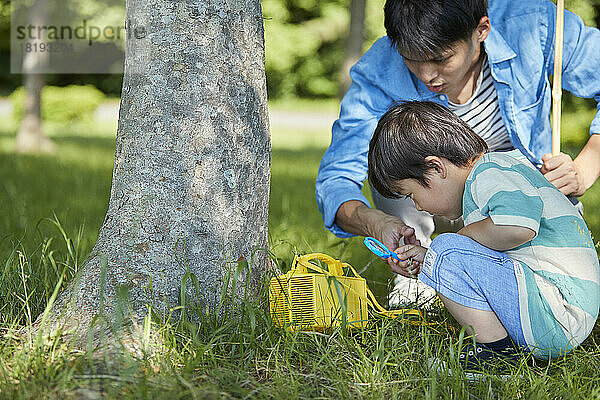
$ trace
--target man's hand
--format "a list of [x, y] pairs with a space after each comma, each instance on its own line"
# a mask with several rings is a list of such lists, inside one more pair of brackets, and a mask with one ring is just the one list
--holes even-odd
[[[414, 229], [404, 224], [402, 220], [394, 216], [389, 215], [379, 210], [370, 208], [360, 201], [352, 200], [342, 204], [339, 208], [336, 214], [336, 223], [347, 232], [357, 235], [364, 236], [372, 236], [384, 243], [388, 249], [393, 251], [403, 244], [413, 244], [420, 245], [420, 242], [416, 239]], [[386, 261], [394, 271], [398, 262], [393, 258], [388, 258]], [[399, 272], [402, 276], [411, 277], [407, 272]]]
[[570, 156], [563, 153], [553, 156], [550, 154], [546, 154], [542, 156], [543, 165], [540, 171], [546, 178], [551, 183], [556, 187], [564, 194], [568, 196], [579, 196], [583, 195], [586, 189], [584, 185], [583, 178], [576, 163], [572, 160]]
[[543, 164], [541, 170], [542, 174], [565, 195], [576, 196], [581, 196], [593, 185], [600, 175], [600, 134], [592, 134], [586, 144], [574, 161], [570, 156], [561, 153], [555, 157], [550, 154], [545, 154], [542, 158]]
[[407, 244], [399, 247], [396, 251], [399, 258], [403, 260], [403, 261], [398, 262], [390, 268], [395, 272], [404, 276], [408, 276], [412, 278], [416, 278], [420, 272], [423, 264], [427, 248], [414, 244]]

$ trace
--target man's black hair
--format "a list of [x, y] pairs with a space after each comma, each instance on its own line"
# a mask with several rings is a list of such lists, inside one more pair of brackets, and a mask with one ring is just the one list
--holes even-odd
[[387, 0], [384, 7], [384, 23], [387, 34], [392, 43], [402, 55], [414, 60], [426, 60], [438, 58], [456, 42], [462, 40], [468, 40], [478, 25], [481, 18], [487, 15], [487, 0]]
[[455, 165], [463, 167], [468, 165], [488, 150], [487, 144], [461, 119], [445, 107], [436, 103], [424, 101], [412, 101], [395, 104], [380, 118], [370, 143], [368, 157], [368, 177], [374, 188], [383, 196], [389, 198], [397, 198], [401, 196], [393, 189], [395, 182], [405, 179], [414, 179], [428, 188], [427, 174], [433, 167], [427, 164], [425, 158], [429, 156], [443, 157]]

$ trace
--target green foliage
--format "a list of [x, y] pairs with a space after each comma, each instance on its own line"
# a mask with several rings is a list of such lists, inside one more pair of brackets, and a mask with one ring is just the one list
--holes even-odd
[[[297, 97], [337, 97], [341, 68], [345, 55], [345, 40], [350, 19], [349, 10], [350, 0], [262, 0], [265, 33], [267, 82], [270, 99]], [[8, 0], [0, 0], [0, 33], [0, 73], [0, 94], [10, 93], [20, 83], [21, 75], [9, 74], [9, 28]], [[51, 75], [47, 77], [49, 84], [60, 86], [75, 83], [89, 83], [112, 95], [119, 95], [122, 76], [118, 75]], [[386, 34], [383, 25], [383, 10], [384, 0], [367, 0], [366, 5], [364, 52], [368, 49], [377, 38]], [[597, 26], [600, 16], [600, 0], [566, 0], [566, 8], [581, 16], [588, 26]], [[110, 1], [105, 11], [107, 19], [116, 12], [115, 6]], [[85, 1], [85, 9], [95, 10], [99, 3]]]
[[597, 26], [596, 20], [599, 16], [598, 13], [600, 10], [600, 0], [565, 0], [565, 8], [573, 12], [581, 17], [586, 25], [591, 26]]
[[264, 18], [266, 56], [266, 66], [269, 94], [272, 98], [299, 96], [335, 96], [337, 88], [337, 72], [343, 56], [343, 41], [349, 20], [346, 1], [328, 1], [294, 0], [287, 2], [275, 0], [266, 0], [262, 1]]
[[[350, 19], [349, 10], [350, 0], [262, 0], [265, 32], [267, 81], [270, 98], [274, 99], [294, 97], [337, 97], [340, 78], [339, 76], [345, 53], [345, 40]], [[0, 0], [0, 73], [0, 95], [9, 93], [21, 83], [21, 76], [9, 73], [10, 50], [8, 0]], [[118, 75], [51, 75], [47, 77], [49, 84], [60, 86], [76, 83], [88, 83], [100, 88], [104, 93], [119, 96], [122, 76]], [[386, 0], [367, 0], [366, 7], [364, 52], [368, 49], [375, 40], [385, 34], [383, 23], [383, 6]], [[600, 19], [600, 0], [565, 0], [566, 8], [581, 16], [588, 26], [597, 26]], [[101, 7], [106, 12], [105, 19], [109, 18], [117, 12], [113, 1], [103, 4], [92, 1], [77, 0], [78, 6], [93, 11]]]
[[[338, 95], [340, 77], [339, 76], [345, 53], [345, 41], [350, 20], [349, 8], [350, 0], [328, 0], [324, 1], [308, 0], [262, 0], [265, 34], [267, 82], [270, 98], [303, 97], [334, 97]], [[368, 0], [367, 4], [365, 33], [366, 37], [366, 48], [383, 33], [383, 21], [382, 14], [383, 0]]]
[[[45, 86], [42, 90], [41, 98], [42, 106], [42, 118], [45, 121], [60, 122], [68, 122], [90, 120], [95, 110], [105, 99], [105, 95], [99, 90], [91, 85], [71, 85], [65, 87]], [[24, 111], [25, 91], [24, 87], [19, 87], [9, 96], [14, 108], [14, 118], [19, 121], [22, 117]]]
[[383, 0], [366, 0], [365, 27], [365, 41], [363, 45], [363, 52], [366, 52], [375, 41], [386, 34], [384, 26], [384, 17], [383, 8], [385, 1]]

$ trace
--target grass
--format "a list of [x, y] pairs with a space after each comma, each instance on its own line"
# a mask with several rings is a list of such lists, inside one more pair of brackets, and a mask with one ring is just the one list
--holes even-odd
[[[422, 398], [600, 398], [600, 328], [576, 351], [543, 367], [519, 366], [517, 378], [506, 382], [491, 375], [485, 382], [467, 383], [460, 374], [450, 377], [429, 371], [425, 361], [433, 355], [454, 364], [458, 336], [444, 327], [435, 330], [377, 318], [367, 330], [352, 332], [337, 330], [327, 334], [311, 333], [285, 333], [273, 326], [264, 305], [263, 293], [255, 299], [244, 299], [238, 309], [238, 318], [224, 319], [200, 310], [193, 310], [204, 323], [197, 325], [184, 321], [155, 322], [154, 328], [162, 335], [167, 345], [162, 352], [136, 359], [127, 354], [100, 359], [70, 351], [66, 342], [47, 343], [26, 351], [10, 336], [0, 340], [0, 398], [143, 398], [364, 398], [369, 399]], [[47, 126], [48, 132], [60, 148], [57, 156], [26, 156], [12, 154], [16, 125], [10, 121], [0, 121], [0, 230], [0, 336], [5, 335], [8, 327], [25, 325], [42, 312], [60, 277], [71, 279], [94, 244], [108, 204], [114, 149], [114, 125]], [[314, 182], [319, 162], [324, 150], [322, 139], [328, 132], [311, 132], [293, 146], [280, 146], [291, 131], [274, 129], [269, 227], [271, 249], [278, 264], [284, 270], [288, 268], [294, 253], [324, 252], [350, 263], [360, 271], [383, 304], [391, 275], [384, 264], [369, 253], [358, 239], [338, 240], [324, 229], [314, 199]], [[585, 122], [590, 116], [580, 112], [565, 116], [565, 150], [574, 153], [585, 138]], [[583, 197], [587, 220], [596, 237], [600, 231], [600, 216], [596, 211], [600, 203], [600, 190], [597, 185]], [[452, 324], [444, 311], [431, 317]]]

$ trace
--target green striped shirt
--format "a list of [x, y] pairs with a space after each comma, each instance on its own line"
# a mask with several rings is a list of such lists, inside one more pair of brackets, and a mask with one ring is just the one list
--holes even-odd
[[519, 292], [519, 301], [523, 333], [531, 351], [538, 356], [556, 356], [574, 348], [587, 338], [596, 322], [600, 301], [600, 279], [597, 253], [589, 231], [581, 215], [568, 199], [555, 187], [518, 151], [485, 154], [474, 166], [467, 179], [463, 199], [463, 218], [466, 225], [491, 217], [494, 224], [526, 227], [535, 231], [536, 235], [532, 240], [505, 253], [514, 260]]

